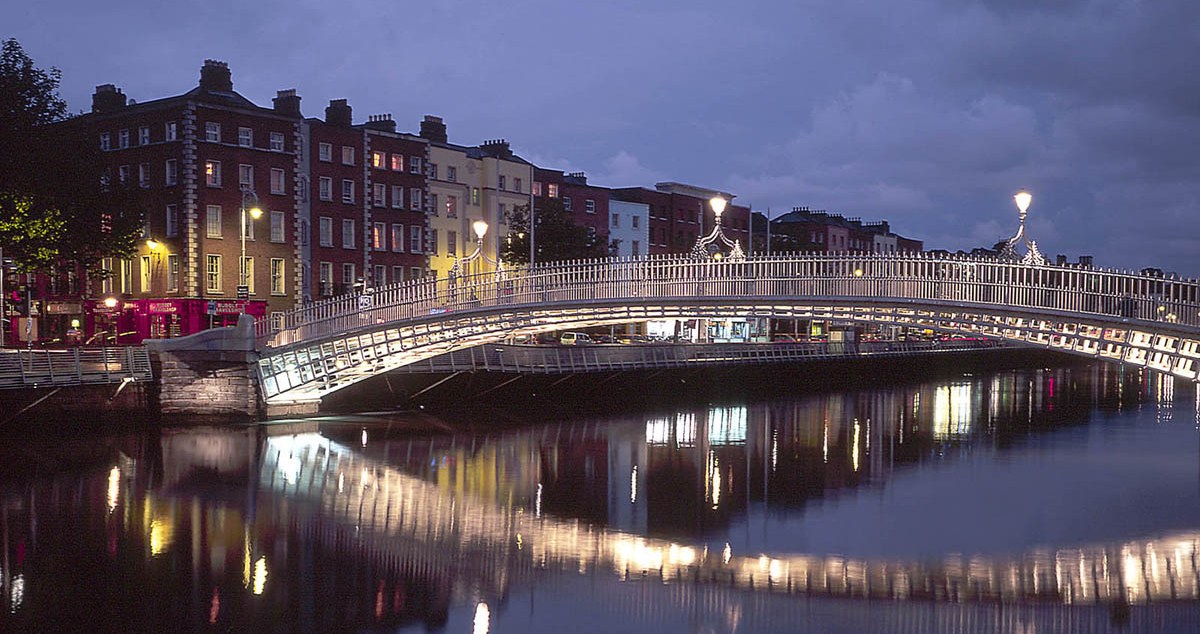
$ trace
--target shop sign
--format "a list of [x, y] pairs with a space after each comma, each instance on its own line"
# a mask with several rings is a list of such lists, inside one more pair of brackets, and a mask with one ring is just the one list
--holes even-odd
[[77, 303], [61, 302], [46, 302], [45, 308], [48, 315], [69, 314], [79, 314], [83, 313], [81, 305]]
[[178, 306], [173, 302], [149, 302], [149, 313], [174, 313], [178, 311]]
[[216, 314], [222, 315], [225, 314], [237, 314], [243, 312], [243, 302], [233, 301], [216, 301]]

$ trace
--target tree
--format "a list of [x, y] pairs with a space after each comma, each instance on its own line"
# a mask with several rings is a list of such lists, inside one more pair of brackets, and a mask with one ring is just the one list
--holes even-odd
[[[534, 218], [535, 262], [540, 263], [554, 261], [603, 257], [609, 254], [609, 247], [598, 237], [593, 229], [576, 224], [557, 199], [547, 199], [536, 211]], [[501, 252], [501, 258], [507, 264], [528, 264], [530, 252], [529, 217], [529, 205], [524, 205], [513, 210], [509, 220], [509, 233]]]
[[134, 253], [143, 222], [137, 192], [128, 185], [110, 184], [105, 171], [104, 158], [87, 125], [79, 119], [67, 116], [66, 103], [57, 93], [61, 75], [59, 69], [39, 70], [14, 38], [0, 44], [0, 247], [25, 271], [47, 271], [56, 266], [77, 266], [95, 276], [109, 273], [98, 266], [104, 257], [127, 258]]

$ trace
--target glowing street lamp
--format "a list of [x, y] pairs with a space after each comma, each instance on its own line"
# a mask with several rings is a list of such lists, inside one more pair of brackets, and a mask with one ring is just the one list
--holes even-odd
[[[713, 197], [708, 201], [714, 212], [714, 225], [712, 231], [706, 236], [698, 238], [691, 252], [692, 259], [701, 260], [713, 259], [718, 260], [725, 258], [732, 262], [744, 261], [745, 257], [739, 241], [730, 239], [724, 235], [722, 224], [722, 215], [728, 201], [723, 197], [718, 195]], [[710, 255], [709, 246], [719, 241], [719, 242], [731, 250], [727, 257], [719, 253]]]
[[241, 254], [239, 263], [240, 275], [239, 287], [247, 287], [246, 239], [247, 231], [247, 213], [251, 218], [251, 222], [261, 217], [262, 211], [259, 205], [259, 200], [254, 190], [248, 187], [242, 187], [242, 202], [240, 211], [241, 247]]
[[[1019, 212], [1019, 227], [1016, 235], [1008, 240], [1001, 250], [1001, 258], [1013, 260], [1028, 264], [1044, 265], [1048, 262], [1040, 252], [1035, 242], [1027, 237], [1025, 230], [1027, 211], [1032, 201], [1032, 196], [1027, 190], [1020, 190], [1013, 197]], [[1022, 241], [1027, 246], [1027, 253], [1022, 255], [1017, 252], [1017, 248]]]

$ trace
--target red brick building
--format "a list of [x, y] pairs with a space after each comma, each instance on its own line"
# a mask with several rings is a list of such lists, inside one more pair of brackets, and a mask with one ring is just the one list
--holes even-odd
[[750, 208], [733, 203], [734, 195], [725, 192], [673, 182], [659, 182], [652, 191], [645, 188], [621, 188], [612, 190], [612, 198], [619, 200], [647, 204], [649, 208], [649, 253], [689, 253], [697, 239], [711, 232], [715, 222], [714, 213], [709, 202], [712, 197], [720, 195], [729, 202], [722, 215], [723, 232], [730, 240], [739, 240], [744, 251], [748, 249], [748, 240], [750, 236]]
[[609, 241], [609, 189], [588, 184], [586, 175], [582, 172], [564, 174], [563, 171], [534, 167], [533, 194], [535, 198], [535, 205], [539, 206], [549, 199], [559, 199], [564, 209], [576, 224], [590, 229], [594, 232], [601, 244], [607, 245]]

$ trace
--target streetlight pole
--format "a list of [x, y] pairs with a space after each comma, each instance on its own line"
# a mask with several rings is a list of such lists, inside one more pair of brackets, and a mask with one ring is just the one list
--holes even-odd
[[262, 215], [262, 211], [259, 205], [259, 200], [254, 190], [248, 187], [241, 188], [242, 200], [240, 211], [240, 251], [239, 270], [240, 274], [238, 291], [239, 295], [245, 294], [248, 300], [247, 273], [246, 250], [247, 220], [247, 212], [251, 217], [251, 222]]

